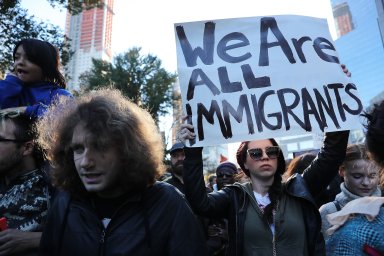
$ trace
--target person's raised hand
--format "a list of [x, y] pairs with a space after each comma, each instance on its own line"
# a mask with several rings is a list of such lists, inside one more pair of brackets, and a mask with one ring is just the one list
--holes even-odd
[[182, 123], [177, 134], [177, 140], [186, 145], [186, 141], [195, 139], [196, 135], [193, 131], [193, 125], [186, 123], [186, 121], [188, 118], [187, 114], [186, 116], [183, 116], [181, 122]]

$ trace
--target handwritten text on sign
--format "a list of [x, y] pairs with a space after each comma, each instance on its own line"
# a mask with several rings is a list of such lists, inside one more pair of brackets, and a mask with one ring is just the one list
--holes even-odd
[[341, 70], [339, 59], [328, 30], [326, 20], [301, 16], [277, 16], [273, 17], [259, 17], [206, 21], [175, 24], [179, 77], [184, 111], [191, 117], [189, 121], [194, 125], [197, 138], [191, 145], [198, 146], [210, 145], [263, 138], [302, 134], [306, 132], [339, 130], [356, 128], [359, 123], [358, 117], [363, 107], [357, 93], [357, 88]]

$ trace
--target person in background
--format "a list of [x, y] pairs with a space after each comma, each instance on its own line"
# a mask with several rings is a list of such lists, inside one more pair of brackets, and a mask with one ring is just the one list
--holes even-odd
[[[309, 166], [316, 157], [316, 154], [312, 153], [305, 153], [295, 157], [289, 164], [283, 176], [283, 180], [286, 181], [293, 175], [296, 173], [301, 174], [303, 173], [305, 169]], [[337, 174], [332, 181], [328, 185], [325, 189], [315, 196], [315, 201], [318, 208], [324, 204], [334, 200], [335, 196], [340, 192], [340, 185], [343, 179]]]
[[183, 144], [179, 142], [178, 142], [174, 144], [173, 145], [170, 150], [171, 164], [171, 176], [165, 179], [164, 182], [168, 183], [172, 185], [177, 188], [180, 192], [185, 193], [184, 184], [182, 175], [183, 169], [183, 162], [185, 157], [183, 148], [185, 148]]
[[[218, 255], [216, 256], [226, 255], [228, 246], [228, 221], [224, 218], [210, 218], [207, 227], [207, 242], [208, 246], [212, 251], [212, 255]], [[217, 188], [216, 192], [222, 190], [225, 186], [232, 185], [235, 181], [235, 177], [238, 173], [238, 169], [236, 165], [231, 162], [227, 161], [219, 164], [216, 169], [216, 173], [217, 181], [216, 179]]]
[[210, 174], [208, 177], [207, 190], [208, 192], [217, 191], [217, 176], [214, 174]]
[[207, 255], [207, 249], [198, 222], [185, 199], [173, 186], [156, 180], [164, 170], [163, 160], [164, 154], [162, 138], [151, 115], [123, 96], [118, 90], [106, 90], [88, 92], [76, 98], [63, 98], [49, 109], [38, 122], [39, 140], [53, 166], [52, 172], [54, 185], [60, 189], [49, 213], [40, 244], [40, 255], [141, 255]]
[[289, 163], [286, 168], [286, 170], [283, 175], [283, 181], [285, 181], [295, 173], [302, 174], [305, 169], [309, 166], [316, 157], [316, 154], [310, 153], [304, 153], [304, 154], [294, 157]]
[[[327, 231], [330, 235], [327, 240], [326, 247], [327, 255], [366, 255], [377, 256], [384, 255], [384, 197], [364, 196], [364, 197], [352, 200], [339, 211], [329, 215], [327, 219], [333, 226]], [[384, 101], [374, 105], [372, 109], [361, 114], [365, 119], [365, 143], [371, 159], [382, 169], [384, 165]]]
[[32, 118], [40, 117], [46, 110], [48, 106], [60, 96], [71, 97], [71, 93], [65, 89], [66, 85], [64, 77], [60, 71], [60, 59], [58, 51], [53, 45], [45, 41], [30, 38], [19, 41], [14, 47], [13, 54], [14, 66], [13, 64], [12, 72], [7, 75], [5, 79], [0, 81], [0, 113], [15, 112], [23, 113]]
[[228, 162], [223, 162], [218, 165], [216, 169], [216, 175], [217, 179], [216, 181], [218, 190], [220, 190], [225, 186], [233, 184], [235, 181], [235, 175], [239, 174], [238, 173], [238, 169], [237, 167], [234, 163], [226, 161]]
[[46, 219], [50, 201], [50, 186], [43, 167], [44, 161], [43, 154], [35, 143], [36, 135], [33, 128], [33, 123], [31, 119], [23, 114], [9, 112], [0, 117], [0, 217], [5, 217], [9, 228], [0, 232], [0, 255], [38, 255], [38, 248], [43, 229]]
[[349, 202], [358, 198], [366, 196], [381, 196], [381, 191], [378, 185], [379, 181], [379, 167], [369, 159], [366, 150], [365, 145], [359, 144], [352, 144], [347, 147], [345, 160], [339, 169], [339, 174], [343, 179], [345, 181], [340, 184], [341, 193], [337, 194], [335, 200], [321, 206], [319, 210], [322, 218], [322, 232], [325, 238], [327, 238], [326, 230], [328, 230], [331, 226], [326, 217], [329, 214], [339, 211]]
[[235, 182], [244, 183], [250, 182], [250, 180], [248, 176], [240, 169], [242, 168], [238, 168], [238, 174], [236, 174], [234, 178], [235, 180]]
[[[204, 232], [208, 249], [208, 255], [224, 255], [225, 251], [225, 245], [227, 237], [225, 227], [225, 222], [224, 226], [221, 220], [206, 218], [197, 215], [201, 227]], [[184, 151], [184, 143], [177, 142], [170, 148], [171, 164], [171, 172], [172, 176], [163, 181], [175, 186], [184, 196], [185, 188], [182, 173], [183, 175], [183, 164], [185, 156]], [[226, 177], [224, 174], [224, 182], [229, 178], [228, 173]], [[206, 187], [206, 192], [210, 192], [210, 188]]]

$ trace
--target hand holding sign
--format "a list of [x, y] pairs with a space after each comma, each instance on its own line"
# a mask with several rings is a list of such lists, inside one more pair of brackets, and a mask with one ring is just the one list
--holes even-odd
[[188, 123], [184, 123], [188, 120], [189, 117], [187, 115], [182, 117], [182, 123], [177, 134], [177, 140], [186, 145], [186, 141], [189, 140], [195, 140], [196, 136], [196, 135], [193, 131], [194, 128], [192, 124]]
[[175, 25], [176, 41], [178, 53], [178, 70], [184, 111], [192, 118], [189, 123], [193, 125], [196, 138], [190, 145], [197, 146], [211, 145], [263, 138], [297, 135], [310, 132], [325, 132], [358, 128], [358, 117], [364, 107], [358, 96], [357, 88], [347, 76], [348, 70], [341, 71], [338, 56], [329, 33], [326, 20], [301, 16], [277, 16], [275, 17], [257, 17], [184, 23]]

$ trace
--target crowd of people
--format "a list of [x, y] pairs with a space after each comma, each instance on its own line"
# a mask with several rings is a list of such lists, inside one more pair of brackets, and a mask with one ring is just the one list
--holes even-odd
[[[348, 144], [349, 131], [326, 132], [322, 146], [317, 155], [309, 154], [297, 157], [287, 166], [282, 150], [274, 138], [241, 142], [236, 153], [236, 163], [226, 161], [219, 164], [208, 180], [204, 180], [202, 148], [185, 146], [187, 140], [196, 139], [193, 129], [184, 116], [175, 142], [170, 149], [170, 175], [165, 177], [164, 148], [162, 138], [151, 115], [123, 96], [119, 91], [111, 89], [96, 90], [74, 97], [66, 89], [56, 48], [47, 42], [35, 39], [26, 39], [16, 44], [13, 52], [14, 67], [4, 80], [0, 82], [0, 216], [6, 219], [7, 228], [0, 231], [0, 255], [261, 255], [384, 255], [384, 202], [382, 181], [384, 161], [384, 101], [363, 113], [366, 136], [366, 144]], [[330, 186], [337, 188], [330, 192]]]

